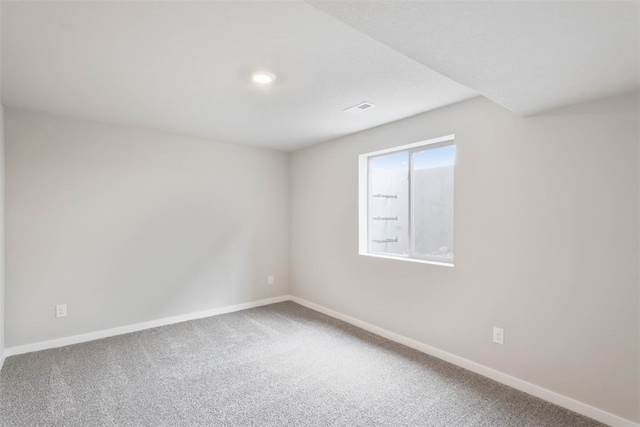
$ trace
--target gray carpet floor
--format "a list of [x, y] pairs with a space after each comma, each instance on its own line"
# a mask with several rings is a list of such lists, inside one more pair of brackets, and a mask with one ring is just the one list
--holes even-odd
[[290, 302], [277, 304], [80, 344], [7, 358], [0, 375], [0, 425], [7, 426], [453, 426], [459, 427], [478, 426], [556, 427], [603, 426], [597, 422], [475, 374]]

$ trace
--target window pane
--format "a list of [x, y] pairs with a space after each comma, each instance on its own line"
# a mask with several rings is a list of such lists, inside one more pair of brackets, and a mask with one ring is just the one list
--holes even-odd
[[413, 251], [416, 255], [446, 262], [453, 262], [453, 194], [454, 172], [454, 145], [424, 150], [413, 153], [412, 162], [412, 195], [413, 217]]
[[368, 199], [369, 245], [370, 252], [400, 255], [408, 255], [409, 240], [408, 231], [408, 152], [405, 151], [369, 158], [369, 195]]

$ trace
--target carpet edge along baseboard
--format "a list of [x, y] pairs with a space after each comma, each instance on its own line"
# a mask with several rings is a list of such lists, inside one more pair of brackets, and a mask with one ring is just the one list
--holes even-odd
[[228, 306], [220, 307], [212, 309], [191, 313], [122, 326], [91, 332], [50, 340], [6, 348], [3, 356], [6, 357], [77, 344], [90, 341], [154, 328], [223, 314], [235, 312], [257, 307], [291, 300], [289, 295], [275, 297]]
[[388, 339], [468, 370], [539, 398], [613, 427], [640, 427], [639, 423], [634, 422], [553, 391], [464, 358], [431, 346], [396, 333], [376, 326], [298, 297], [291, 296], [290, 300], [306, 307]]
[[295, 296], [289, 295], [275, 297], [160, 319], [51, 340], [6, 348], [0, 359], [0, 370], [6, 357], [91, 341], [95, 340], [213, 316], [249, 309], [281, 302], [290, 301], [388, 339], [481, 375], [577, 413], [614, 427], [640, 427], [639, 423], [634, 422], [545, 388], [512, 376], [502, 372], [385, 329]]

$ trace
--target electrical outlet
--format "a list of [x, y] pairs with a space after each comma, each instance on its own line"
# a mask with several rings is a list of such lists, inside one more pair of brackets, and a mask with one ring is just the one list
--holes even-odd
[[496, 327], [493, 327], [493, 342], [502, 345], [504, 345], [504, 329]]
[[271, 275], [269, 276], [268, 277], [268, 284], [270, 285], [274, 284], [274, 277], [275, 276]]
[[56, 313], [55, 311], [56, 318], [65, 317], [67, 316], [67, 305], [65, 304], [58, 304], [60, 305], [56, 305]]

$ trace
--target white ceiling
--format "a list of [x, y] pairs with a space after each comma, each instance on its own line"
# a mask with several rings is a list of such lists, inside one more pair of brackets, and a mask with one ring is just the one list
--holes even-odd
[[482, 1], [470, 2], [438, 1], [313, 1], [309, 3], [401, 53], [475, 90], [486, 97], [520, 115], [530, 115], [554, 108], [640, 89], [640, 1], [557, 1]]
[[[596, 2], [362, 2], [222, 2], [45, 2], [2, 2], [2, 101], [5, 106], [153, 129], [275, 149], [290, 150], [390, 122], [482, 94], [517, 113], [528, 114], [572, 103], [638, 89], [640, 71], [638, 67], [638, 3]], [[274, 86], [259, 89], [248, 80], [250, 72], [264, 68], [278, 75]], [[366, 100], [378, 106], [353, 116], [341, 111]]]
[[[475, 96], [475, 92], [427, 68], [305, 3], [295, 2], [10, 2], [2, 4], [2, 101], [6, 106], [144, 127], [238, 143], [288, 150], [362, 130]], [[276, 84], [269, 88], [257, 87], [248, 80], [252, 70], [267, 68], [277, 75]], [[376, 108], [353, 116], [341, 110], [365, 101], [377, 104]]]

